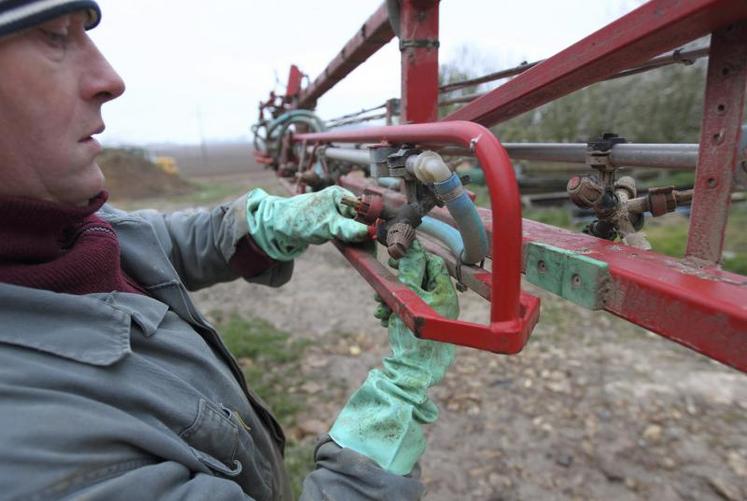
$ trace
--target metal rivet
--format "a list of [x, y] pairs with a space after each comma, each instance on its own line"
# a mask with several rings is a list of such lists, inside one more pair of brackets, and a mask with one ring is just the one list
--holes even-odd
[[707, 179], [707, 186], [710, 188], [715, 188], [717, 185], [717, 180], [714, 178], [712, 177]]
[[538, 271], [541, 273], [545, 273], [547, 270], [547, 268], [545, 263], [543, 260], [539, 260], [537, 264]]
[[580, 275], [576, 274], [574, 274], [571, 279], [572, 285], [577, 288], [581, 286], [581, 282], [582, 282]]

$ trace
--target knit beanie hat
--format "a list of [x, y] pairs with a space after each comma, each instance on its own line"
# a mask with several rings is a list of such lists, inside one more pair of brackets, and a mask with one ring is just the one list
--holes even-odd
[[85, 28], [91, 29], [98, 25], [101, 17], [101, 11], [96, 1], [92, 0], [0, 0], [0, 37], [46, 22], [60, 16], [76, 11], [87, 10], [89, 18]]

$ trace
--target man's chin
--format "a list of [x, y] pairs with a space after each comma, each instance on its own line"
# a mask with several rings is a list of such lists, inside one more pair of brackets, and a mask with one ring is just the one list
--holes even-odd
[[82, 173], [77, 176], [74, 184], [70, 186], [66, 193], [61, 193], [59, 197], [63, 203], [79, 206], [85, 206], [89, 204], [90, 200], [94, 198], [104, 190], [105, 178], [98, 164], [94, 161]]

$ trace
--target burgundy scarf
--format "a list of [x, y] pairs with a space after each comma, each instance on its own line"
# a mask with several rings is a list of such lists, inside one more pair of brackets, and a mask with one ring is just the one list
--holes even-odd
[[84, 294], [115, 291], [137, 293], [144, 293], [121, 269], [119, 244], [115, 232], [109, 224], [95, 215], [108, 198], [108, 193], [102, 192], [84, 207], [67, 206], [45, 201], [16, 197], [0, 197], [0, 282], [70, 294]]

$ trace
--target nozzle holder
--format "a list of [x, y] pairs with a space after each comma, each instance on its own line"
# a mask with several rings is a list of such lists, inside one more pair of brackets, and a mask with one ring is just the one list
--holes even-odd
[[380, 194], [367, 189], [363, 193], [360, 198], [360, 202], [359, 206], [356, 210], [356, 215], [355, 220], [368, 225], [371, 225], [375, 223], [377, 219], [381, 218], [384, 211], [384, 199]]

